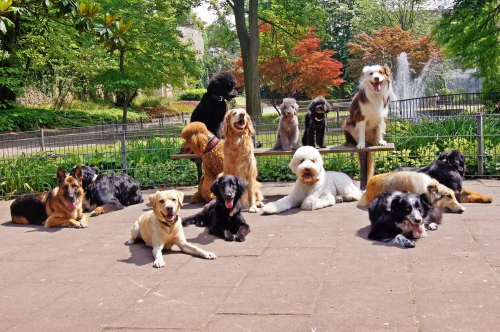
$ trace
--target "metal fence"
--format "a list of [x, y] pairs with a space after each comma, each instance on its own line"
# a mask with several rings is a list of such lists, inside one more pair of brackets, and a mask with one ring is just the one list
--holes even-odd
[[[188, 160], [170, 160], [170, 155], [178, 152], [183, 142], [180, 133], [188, 120], [181, 117], [161, 118], [148, 123], [129, 124], [124, 128], [122, 124], [111, 124], [89, 127], [4, 134], [0, 135], [0, 198], [7, 199], [24, 193], [45, 191], [54, 186], [57, 165], [67, 170], [78, 164], [95, 164], [103, 173], [114, 172], [125, 172], [134, 178], [144, 187], [162, 187], [182, 185], [195, 185], [197, 181], [196, 165]], [[375, 158], [378, 172], [389, 171], [403, 165], [425, 165], [436, 159], [440, 152], [450, 148], [458, 149], [466, 155], [467, 177], [500, 177], [500, 128], [500, 116], [496, 114], [496, 102], [500, 98], [499, 94], [475, 94], [440, 96], [438, 101], [434, 97], [400, 101], [391, 103], [386, 140], [395, 143], [396, 151], [376, 153]], [[260, 181], [294, 178], [288, 168], [289, 156], [275, 157], [258, 157]], [[272, 147], [275, 141], [278, 121], [277, 115], [273, 120], [266, 117], [253, 117], [256, 143], [264, 147]], [[333, 109], [329, 114], [326, 141], [326, 145], [338, 145], [345, 142], [341, 127], [348, 113], [344, 106]], [[345, 172], [357, 177], [359, 173], [356, 155], [347, 153], [324, 155], [325, 168]], [[303, 114], [301, 114], [299, 128], [303, 132]]]

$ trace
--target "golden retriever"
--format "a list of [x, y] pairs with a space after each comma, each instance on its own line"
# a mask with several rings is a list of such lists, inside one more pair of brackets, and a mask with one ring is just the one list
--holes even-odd
[[206, 259], [216, 259], [216, 254], [203, 250], [192, 244], [187, 242], [182, 227], [182, 222], [179, 216], [179, 212], [183, 202], [184, 194], [176, 190], [168, 190], [166, 191], [159, 191], [149, 196], [149, 201], [154, 209], [143, 214], [135, 221], [131, 230], [131, 239], [127, 242], [132, 245], [139, 238], [143, 239], [146, 244], [151, 247], [154, 258], [153, 266], [159, 268], [165, 266], [162, 250], [165, 246], [169, 251], [175, 243], [182, 251], [192, 255], [200, 256]]
[[403, 191], [408, 191], [412, 193], [419, 194], [425, 193], [428, 194], [434, 206], [441, 210], [450, 212], [461, 213], [465, 211], [464, 207], [460, 205], [455, 196], [453, 191], [425, 174], [411, 171], [395, 171], [376, 175], [371, 178], [367, 184], [366, 190], [359, 201], [358, 206], [368, 206], [374, 197], [383, 192], [391, 192], [396, 190]]
[[253, 152], [253, 144], [252, 136], [254, 129], [250, 117], [244, 109], [234, 109], [225, 114], [222, 133], [225, 137], [224, 154], [223, 173], [232, 175], [240, 178], [248, 183], [247, 189], [241, 199], [244, 208], [248, 208], [248, 212], [254, 213], [258, 211], [258, 207], [262, 207], [263, 195], [261, 191], [261, 185], [257, 180], [257, 162]]

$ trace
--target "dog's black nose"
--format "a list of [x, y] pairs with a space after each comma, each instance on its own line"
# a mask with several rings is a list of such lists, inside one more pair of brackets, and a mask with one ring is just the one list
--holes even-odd
[[305, 168], [305, 171], [309, 172], [311, 169], [309, 168]]
[[166, 210], [169, 212], [173, 211], [173, 206], [166, 206]]

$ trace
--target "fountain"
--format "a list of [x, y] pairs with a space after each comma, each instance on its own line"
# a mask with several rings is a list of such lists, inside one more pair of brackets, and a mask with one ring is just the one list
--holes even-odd
[[412, 78], [411, 72], [406, 52], [402, 52], [398, 57], [396, 62], [395, 75], [393, 78], [393, 94], [391, 94], [391, 101], [394, 101], [390, 107], [397, 112], [394, 114], [403, 117], [416, 119], [417, 117], [415, 110], [420, 108], [422, 103], [425, 103], [424, 99], [417, 99], [419, 98], [428, 97], [426, 89], [428, 85], [433, 78], [433, 73], [436, 68], [434, 61], [429, 61], [422, 70], [421, 74], [417, 78]]
[[393, 79], [393, 88], [395, 95], [396, 93], [397, 100], [411, 99], [416, 98], [425, 97], [425, 86], [423, 83], [423, 77], [426, 72], [426, 68], [422, 69], [422, 75], [414, 79], [411, 76], [410, 68], [406, 52], [402, 52], [397, 58], [395, 71], [396, 75]]

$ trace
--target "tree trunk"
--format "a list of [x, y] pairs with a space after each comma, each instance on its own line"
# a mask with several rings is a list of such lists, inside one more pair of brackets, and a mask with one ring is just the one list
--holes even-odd
[[249, 0], [249, 27], [247, 30], [245, 11], [245, 0], [235, 0], [231, 3], [229, 0], [228, 3], [232, 8], [235, 16], [235, 22], [241, 49], [241, 55], [243, 62], [246, 102], [246, 111], [252, 116], [261, 116], [260, 95], [260, 83], [258, 69], [259, 34], [258, 27], [258, 0]]

